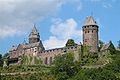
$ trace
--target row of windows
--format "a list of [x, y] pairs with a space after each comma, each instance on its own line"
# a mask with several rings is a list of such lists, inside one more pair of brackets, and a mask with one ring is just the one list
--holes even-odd
[[95, 27], [97, 26], [84, 26], [84, 28]]
[[89, 33], [92, 32], [93, 34], [94, 31], [98, 32], [95, 30], [91, 30], [93, 31], [85, 31], [85, 33]]
[[[60, 48], [62, 49], [56, 49], [44, 51], [43, 53], [48, 52], [52, 52], [56, 50], [58, 51], [59, 50], [65, 50], [65, 48]], [[74, 49], [75, 48], [76, 49], [78, 47], [70, 47], [66, 49]]]
[[45, 64], [51, 64], [52, 62], [52, 57], [49, 58], [49, 60], [47, 56], [45, 59]]

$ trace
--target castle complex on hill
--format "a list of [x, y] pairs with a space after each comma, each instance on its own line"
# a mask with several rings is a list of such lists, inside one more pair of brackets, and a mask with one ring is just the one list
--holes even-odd
[[[83, 44], [77, 44], [73, 46], [65, 47], [58, 48], [47, 50], [45, 50], [45, 49], [40, 38], [39, 32], [37, 31], [36, 26], [34, 26], [29, 36], [29, 43], [27, 43], [24, 41], [23, 43], [16, 46], [13, 46], [11, 50], [8, 52], [10, 53], [8, 62], [10, 63], [8, 64], [21, 64], [21, 62], [20, 57], [24, 55], [35, 56], [40, 57], [42, 61], [43, 64], [51, 64], [54, 59], [54, 57], [60, 54], [64, 54], [71, 51], [74, 51], [75, 60], [78, 60], [79, 55], [78, 52], [80, 48], [81, 50], [82, 45], [86, 45], [90, 47], [90, 52], [98, 52], [98, 29], [99, 27], [96, 22], [93, 18], [94, 17], [90, 16], [88, 17], [87, 17], [82, 28], [83, 32]], [[106, 48], [106, 46], [103, 46], [102, 50], [105, 50]]]

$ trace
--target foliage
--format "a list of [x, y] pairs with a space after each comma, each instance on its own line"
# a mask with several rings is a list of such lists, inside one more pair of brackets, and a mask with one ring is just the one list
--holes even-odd
[[40, 71], [43, 72], [41, 71], [48, 72], [49, 72], [49, 68], [51, 68], [49, 66], [39, 65], [12, 65], [10, 66], [1, 68], [1, 72], [6, 73], [20, 72], [25, 72], [36, 71]]
[[38, 73], [40, 72], [32, 74], [30, 73], [22, 75], [17, 74], [17, 75], [12, 76], [8, 75], [4, 76], [1, 76], [1, 80], [57, 80], [51, 75], [46, 74], [48, 73]]
[[3, 56], [3, 58], [8, 58], [9, 54], [10, 53], [5, 53]]
[[103, 41], [99, 40], [99, 50], [103, 47], [104, 43]]
[[0, 54], [0, 67], [4, 66], [3, 65], [3, 61], [2, 54]]
[[116, 52], [116, 50], [112, 42], [113, 41], [108, 42], [110, 43], [110, 45], [109, 49], [111, 54], [115, 54]]
[[[36, 56], [26, 56], [25, 55], [21, 57], [22, 59], [21, 60], [23, 60], [21, 61], [23, 65], [32, 65], [34, 63], [34, 64], [41, 64], [42, 62], [40, 58]], [[34, 62], [32, 63], [32, 62]]]
[[42, 60], [38, 57], [34, 57], [35, 59], [34, 63], [35, 61], [35, 64], [42, 64]]
[[80, 67], [78, 64], [78, 62], [74, 62], [74, 57], [73, 53], [65, 53], [67, 54], [60, 55], [56, 57], [55, 58], [55, 59], [53, 63], [54, 63], [54, 65], [51, 70], [52, 74], [56, 76], [55, 77], [58, 79], [56, 80], [65, 80], [75, 75], [78, 71]]
[[[53, 64], [53, 65], [23, 65], [18, 65], [6, 67], [4, 67], [0, 69], [3, 73], [12, 72], [30, 72], [30, 73], [22, 75], [23, 74], [19, 75], [19, 74], [12, 76], [9, 75], [1, 76], [1, 80], [120, 80], [120, 51], [116, 51], [114, 46], [111, 41], [110, 44], [110, 48], [109, 46], [110, 54], [109, 52], [101, 53], [90, 53], [89, 51], [89, 47], [86, 47], [80, 51], [86, 53], [83, 55], [81, 55], [82, 59], [81, 61], [87, 66], [89, 67], [89, 65], [94, 66], [95, 63], [96, 65], [96, 62], [100, 61], [104, 63], [105, 60], [105, 63], [108, 59], [109, 63], [105, 64], [103, 67], [99, 68], [89, 68], [91, 69], [86, 68], [86, 69], [80, 67], [84, 64], [80, 64], [82, 63], [80, 62], [74, 61], [74, 53], [72, 52], [61, 55], [56, 56], [54, 61]], [[39, 58], [38, 60], [36, 56], [35, 59], [35, 63], [37, 63], [39, 64]], [[32, 61], [32, 59], [33, 58], [28, 58], [31, 59], [30, 61]], [[36, 73], [31, 73], [31, 72], [35, 72]], [[26, 59], [27, 58], [23, 59], [26, 60]], [[102, 63], [101, 65], [103, 65]]]
[[66, 44], [66, 47], [71, 46], [77, 45], [76, 44], [73, 39], [69, 39]]

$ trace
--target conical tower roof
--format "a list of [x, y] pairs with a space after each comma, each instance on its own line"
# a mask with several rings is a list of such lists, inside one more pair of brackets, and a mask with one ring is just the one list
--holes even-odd
[[88, 16], [84, 23], [84, 26], [93, 25], [97, 25], [97, 24], [93, 17], [92, 16]]
[[36, 38], [34, 37], [39, 38], [39, 32], [38, 32], [36, 27], [35, 24], [29, 36], [29, 38]]
[[38, 32], [36, 26], [34, 24], [34, 26], [31, 33], [38, 34]]

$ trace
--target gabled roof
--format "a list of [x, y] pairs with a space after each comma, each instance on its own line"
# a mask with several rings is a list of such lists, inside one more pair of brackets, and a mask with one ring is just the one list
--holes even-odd
[[103, 46], [100, 51], [103, 51], [109, 49], [110, 45], [110, 43], [104, 45]]
[[92, 16], [88, 16], [85, 21], [84, 24], [84, 26], [91, 25], [97, 25], [97, 24], [93, 17]]

